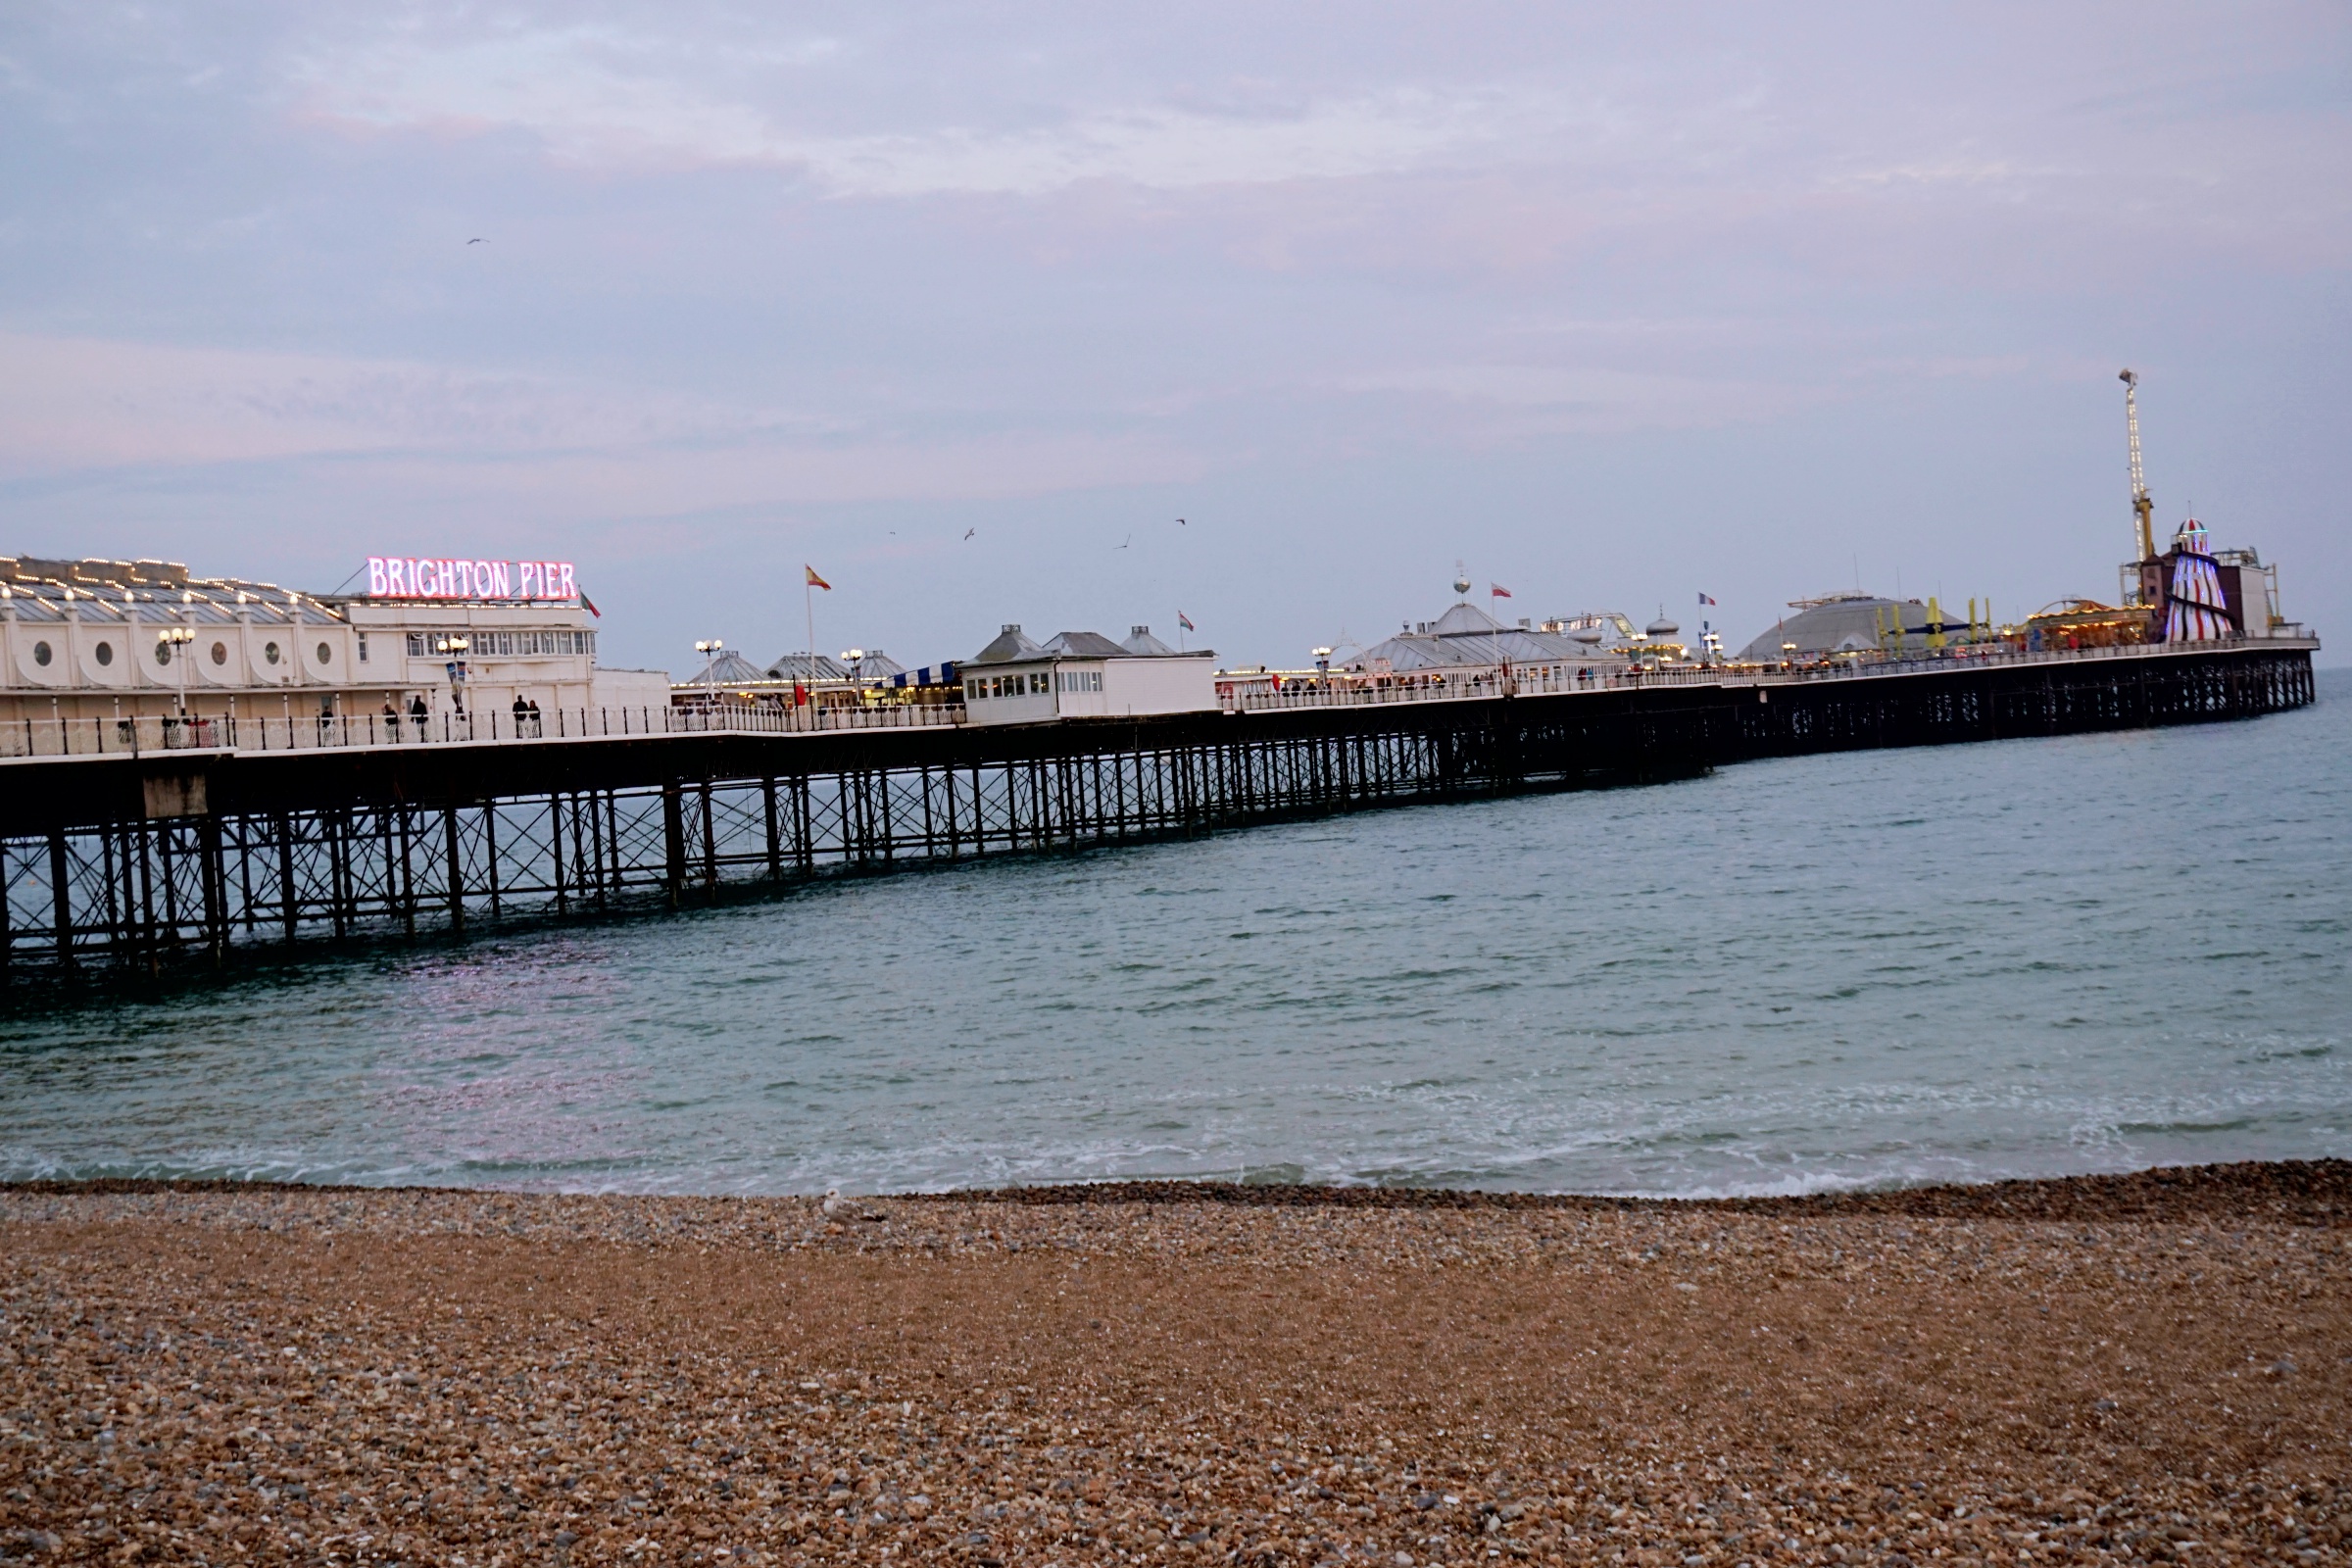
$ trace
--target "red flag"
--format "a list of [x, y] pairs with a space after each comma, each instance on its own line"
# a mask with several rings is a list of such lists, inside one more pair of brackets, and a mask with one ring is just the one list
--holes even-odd
[[813, 567], [805, 564], [806, 581], [808, 585], [830, 591], [831, 585], [815, 572]]
[[796, 709], [806, 706], [808, 700], [807, 691], [800, 681], [796, 680], [794, 684], [794, 705]]
[[601, 619], [601, 612], [584, 591], [579, 594], [581, 604], [596, 617]]
[[1497, 584], [1490, 583], [1491, 597], [1501, 598], [1512, 597], [1510, 591]]

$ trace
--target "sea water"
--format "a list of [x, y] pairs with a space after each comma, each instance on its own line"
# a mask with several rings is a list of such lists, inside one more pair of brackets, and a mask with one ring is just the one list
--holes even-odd
[[1150, 1176], [1675, 1194], [1777, 1193], [2352, 1152], [2352, 672], [2323, 675], [2319, 706], [2247, 723], [1782, 760], [1666, 785], [1402, 808], [1153, 845], [819, 883], [727, 906], [335, 956], [135, 999], [50, 999], [20, 989], [0, 1024], [0, 1177], [189, 1176], [702, 1193], [931, 1189]]

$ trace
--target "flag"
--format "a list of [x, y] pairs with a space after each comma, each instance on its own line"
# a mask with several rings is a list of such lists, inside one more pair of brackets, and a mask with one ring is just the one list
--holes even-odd
[[1187, 631], [1194, 631], [1198, 629], [1180, 610], [1178, 618], [1180, 626]]
[[815, 572], [813, 567], [805, 564], [806, 581], [807, 585], [830, 591], [831, 585]]
[[793, 694], [794, 707], [797, 709], [806, 706], [808, 700], [808, 694], [807, 689], [797, 678], [794, 683]]
[[1700, 606], [1716, 606], [1718, 602], [1711, 597], [1702, 592], [1697, 595]]
[[1491, 596], [1496, 598], [1505, 598], [1512, 597], [1510, 591], [1497, 584], [1491, 583], [1490, 588]]
[[582, 605], [597, 618], [601, 618], [601, 612], [585, 593], [581, 592], [579, 596]]

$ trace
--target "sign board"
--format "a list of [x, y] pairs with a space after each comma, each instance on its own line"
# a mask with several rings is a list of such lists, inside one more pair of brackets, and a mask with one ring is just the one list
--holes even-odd
[[578, 597], [574, 565], [567, 562], [529, 561], [514, 562], [436, 558], [396, 558], [370, 557], [367, 559], [368, 596], [373, 598], [454, 599], [511, 601], [571, 600]]

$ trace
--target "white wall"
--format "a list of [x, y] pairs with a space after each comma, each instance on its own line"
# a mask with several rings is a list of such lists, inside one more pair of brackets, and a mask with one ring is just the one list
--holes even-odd
[[1215, 710], [1214, 657], [1205, 654], [1169, 657], [1132, 657], [1105, 661], [1102, 712], [1110, 715], [1144, 714]]
[[967, 722], [977, 725], [1049, 721], [1060, 716], [1054, 692], [1051, 689], [1054, 662], [1012, 666], [990, 665], [983, 670], [966, 670], [965, 681], [1001, 681], [1017, 677], [1028, 687], [1037, 683], [1029, 678], [1038, 674], [1046, 677], [1047, 690], [1040, 692], [1024, 690], [1023, 695], [977, 698], [966, 696]]
[[669, 675], [661, 671], [610, 669], [600, 667], [594, 671], [591, 695], [588, 706], [592, 709], [628, 710], [649, 709], [657, 712], [670, 707], [672, 691]]

